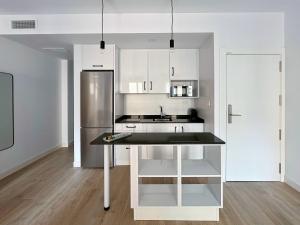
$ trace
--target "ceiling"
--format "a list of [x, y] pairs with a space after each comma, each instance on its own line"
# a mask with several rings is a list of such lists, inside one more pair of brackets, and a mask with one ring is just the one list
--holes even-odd
[[[174, 0], [174, 11], [178, 13], [216, 12], [259, 12], [282, 11], [292, 3], [299, 4], [299, 0]], [[0, 0], [0, 14], [71, 14], [100, 13], [100, 4], [101, 0]], [[104, 0], [105, 8], [105, 13], [170, 13], [170, 0]]]
[[[28, 46], [34, 49], [62, 58], [72, 58], [73, 52], [73, 44], [98, 44], [100, 39], [100, 34], [34, 34], [32, 35], [5, 35], [4, 37]], [[153, 49], [165, 49], [169, 48], [170, 34], [164, 33], [152, 34], [134, 34], [105, 34], [104, 37], [108, 44], [114, 43], [120, 48], [131, 48], [136, 49], [140, 48]], [[213, 38], [213, 33], [182, 33], [180, 34], [174, 34], [175, 44], [176, 48], [200, 48], [208, 38]]]
[[[281, 12], [287, 10], [287, 8], [300, 8], [300, 0], [174, 0], [174, 9], [175, 13], [190, 13], [213, 12]], [[0, 14], [81, 14], [100, 13], [101, 0], [0, 0]], [[72, 58], [72, 47], [73, 43], [86, 44], [98, 43], [100, 38], [98, 34], [82, 34], [80, 35], [10, 35], [6, 37], [40, 51], [46, 52], [58, 57], [67, 58]], [[104, 12], [107, 13], [170, 13], [170, 0], [104, 0], [105, 7]], [[169, 34], [106, 34], [106, 39], [122, 48], [168, 48]], [[196, 48], [200, 47], [202, 42], [206, 39], [208, 34], [176, 34], [175, 38], [176, 42], [176, 48]]]

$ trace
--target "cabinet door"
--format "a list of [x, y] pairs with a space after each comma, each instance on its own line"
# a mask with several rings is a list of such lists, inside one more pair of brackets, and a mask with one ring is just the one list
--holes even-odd
[[83, 45], [82, 48], [82, 69], [85, 70], [114, 70], [114, 45], [106, 45], [105, 49], [104, 50], [100, 49], [100, 45]]
[[[130, 146], [120, 145], [115, 145], [115, 151], [116, 161], [115, 159], [116, 165], [129, 165], [130, 163]], [[144, 124], [138, 123], [119, 123], [115, 125], [115, 131], [116, 133], [127, 132], [135, 133], [138, 132], [146, 132], [146, 129], [144, 128]]]
[[148, 54], [146, 50], [121, 50], [120, 53], [120, 93], [147, 93], [148, 87], [147, 81], [148, 73], [148, 68], [147, 64], [148, 58], [147, 56]]
[[199, 50], [197, 49], [177, 49], [175, 50], [170, 52], [170, 79], [173, 80], [199, 80]]
[[178, 128], [183, 132], [203, 132], [203, 124], [201, 123], [187, 123], [185, 124], [181, 124], [181, 127]]
[[[142, 152], [142, 158], [145, 159], [155, 159], [159, 160], [160, 159], [172, 159], [176, 158], [176, 151], [174, 151], [172, 146], [147, 146], [145, 151]], [[147, 129], [147, 133], [150, 135], [155, 132], [174, 132], [174, 125], [169, 123], [156, 123], [152, 124], [148, 124], [146, 125]]]
[[148, 55], [148, 83], [149, 93], [169, 93], [170, 91], [170, 87], [169, 68], [170, 64], [169, 59], [169, 50], [149, 50]]
[[[116, 145], [114, 146], [115, 152], [115, 165], [129, 165], [130, 158], [129, 155], [129, 146], [120, 145]], [[119, 124], [115, 124], [115, 132], [118, 133], [124, 132], [123, 129], [123, 124], [117, 123]]]
[[[194, 146], [190, 145], [192, 146], [183, 146], [182, 149], [182, 159], [202, 159], [203, 157], [203, 147], [201, 146]], [[180, 125], [177, 129], [181, 131], [179, 132], [203, 132], [203, 124], [201, 123], [185, 123]]]
[[151, 124], [152, 123], [144, 125], [146, 126], [147, 133], [156, 132], [174, 132], [174, 129], [172, 125], [168, 123], [153, 123]]

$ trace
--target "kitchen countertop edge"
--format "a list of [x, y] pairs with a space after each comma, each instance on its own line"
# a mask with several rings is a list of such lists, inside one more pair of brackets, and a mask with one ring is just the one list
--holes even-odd
[[115, 121], [116, 124], [121, 123], [163, 123], [203, 123], [205, 122], [204, 119], [203, 119], [199, 117], [197, 119], [193, 120], [191, 120], [189, 115], [167, 115], [172, 117], [172, 121], [156, 121], [152, 120], [155, 118], [159, 118], [161, 116], [159, 115], [121, 115], [123, 116], [119, 116]]

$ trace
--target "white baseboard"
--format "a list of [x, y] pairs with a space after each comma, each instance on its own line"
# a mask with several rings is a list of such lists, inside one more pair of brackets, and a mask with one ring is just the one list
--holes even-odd
[[300, 192], [300, 184], [297, 183], [291, 179], [290, 179], [286, 177], [285, 178], [285, 183], [287, 184], [299, 192]]
[[5, 172], [0, 174], [0, 180], [1, 180], [6, 177], [13, 174], [14, 173], [26, 167], [31, 164], [40, 159], [57, 150], [63, 146], [60, 145], [53, 148], [51, 148], [40, 154], [31, 158], [32, 159], [27, 160], [19, 165]]
[[74, 161], [73, 163], [73, 167], [77, 168], [81, 167], [81, 162]]
[[120, 160], [116, 161], [116, 166], [121, 166], [130, 165], [130, 162], [126, 160], [121, 161], [123, 160]]
[[209, 207], [152, 207], [142, 207], [134, 208], [134, 220], [169, 220], [198, 221], [219, 221], [219, 208], [215, 207], [207, 206]]
[[63, 148], [67, 148], [69, 145], [69, 143], [63, 143], [62, 146]]

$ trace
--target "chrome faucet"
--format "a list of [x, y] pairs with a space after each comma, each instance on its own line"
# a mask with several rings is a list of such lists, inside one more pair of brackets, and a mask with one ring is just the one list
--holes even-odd
[[161, 118], [165, 117], [165, 114], [163, 112], [163, 108], [160, 104], [160, 114]]

